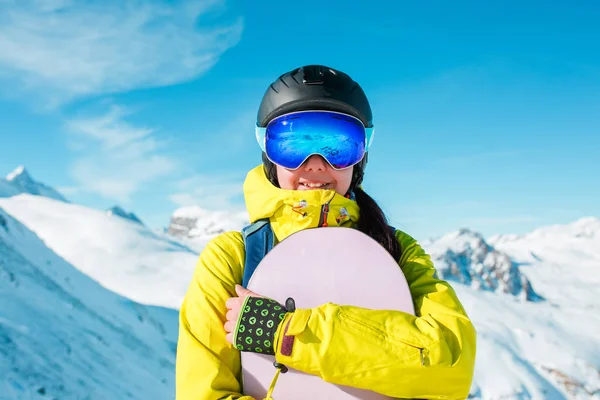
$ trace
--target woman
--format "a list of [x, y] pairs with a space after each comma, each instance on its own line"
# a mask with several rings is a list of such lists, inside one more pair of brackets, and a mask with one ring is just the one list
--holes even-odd
[[[467, 398], [472, 380], [475, 360], [476, 332], [451, 286], [438, 278], [430, 258], [411, 236], [390, 228], [380, 206], [360, 188], [367, 159], [367, 152], [372, 140], [372, 115], [369, 103], [361, 87], [346, 74], [328, 67], [312, 65], [296, 69], [281, 76], [267, 89], [258, 112], [257, 139], [263, 151], [263, 165], [250, 171], [244, 184], [244, 195], [251, 222], [267, 219], [277, 242], [302, 229], [324, 226], [339, 226], [355, 228], [374, 238], [396, 259], [408, 282], [417, 315], [394, 311], [380, 311], [329, 303], [312, 309], [291, 309], [243, 288], [245, 247], [241, 232], [226, 232], [210, 242], [202, 253], [180, 312], [180, 330], [177, 357], [177, 399], [252, 399], [242, 394], [241, 381], [240, 351], [252, 351], [275, 355], [276, 361], [291, 368], [319, 376], [327, 382], [372, 390], [392, 397], [442, 399]], [[263, 322], [273, 340], [254, 341], [247, 347], [244, 313], [267, 309]], [[357, 343], [356, 352], [350, 355], [342, 343]]]

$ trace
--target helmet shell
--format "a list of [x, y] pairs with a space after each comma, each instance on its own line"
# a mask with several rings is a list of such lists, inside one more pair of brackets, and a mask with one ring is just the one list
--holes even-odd
[[295, 69], [282, 75], [268, 87], [262, 99], [257, 116], [257, 126], [264, 127], [275, 117], [292, 112], [311, 110], [324, 110], [342, 112], [353, 116], [361, 120], [366, 127], [372, 127], [372, 111], [368, 100], [360, 85], [343, 72], [321, 65], [310, 65]]

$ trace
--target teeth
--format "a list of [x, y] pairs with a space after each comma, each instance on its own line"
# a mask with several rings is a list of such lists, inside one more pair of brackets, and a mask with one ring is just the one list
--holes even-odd
[[313, 188], [317, 188], [322, 187], [327, 185], [327, 183], [303, 183], [303, 185]]

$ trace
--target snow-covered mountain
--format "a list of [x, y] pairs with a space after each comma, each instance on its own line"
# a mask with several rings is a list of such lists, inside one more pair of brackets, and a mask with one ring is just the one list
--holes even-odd
[[239, 212], [235, 213], [220, 211], [206, 210], [196, 206], [178, 208], [173, 214], [168, 229], [168, 233], [176, 237], [197, 240], [206, 240], [226, 231], [236, 230], [240, 230], [249, 223], [249, 218], [246, 212]]
[[143, 225], [143, 223], [135, 214], [130, 212], [126, 212], [124, 209], [119, 206], [113, 206], [106, 211], [107, 214], [111, 216], [115, 216], [123, 218]]
[[7, 197], [16, 195], [20, 193], [26, 193], [34, 195], [42, 196], [66, 202], [68, 201], [55, 189], [42, 183], [35, 181], [29, 174], [24, 166], [20, 166], [10, 173], [9, 173], [5, 179], [0, 179], [0, 197]]
[[547, 297], [549, 301], [559, 306], [585, 310], [600, 309], [600, 293], [598, 289], [600, 285], [600, 219], [594, 217], [584, 218], [567, 225], [556, 225], [540, 228], [528, 234], [520, 236], [514, 235], [495, 236], [489, 239], [492, 244], [500, 250], [508, 253], [533, 282], [534, 287]]
[[[0, 198], [0, 206], [34, 232], [55, 252], [81, 271], [112, 291], [144, 304], [163, 306], [178, 309], [188, 286], [198, 258], [198, 252], [166, 235], [154, 232], [145, 226], [129, 220], [108, 215], [104, 212], [75, 204], [63, 202], [44, 197], [22, 194], [8, 198]], [[205, 242], [198, 242], [203, 246]]]
[[174, 368], [175, 358], [177, 311], [144, 306], [110, 292], [71, 265], [48, 248], [37, 236], [0, 207], [0, 399], [35, 399], [174, 399]]
[[[441, 276], [451, 282], [478, 331], [478, 347], [475, 377], [470, 398], [482, 399], [600, 399], [600, 295], [600, 219], [587, 218], [570, 224], [541, 228], [524, 236], [506, 235], [489, 238], [465, 229], [422, 244], [431, 255]], [[174, 212], [168, 234], [155, 233], [140, 224], [99, 211], [42, 197], [22, 194], [0, 200], [0, 206], [40, 236], [51, 249], [104, 286], [140, 302], [178, 308], [192, 276], [198, 254], [209, 239], [226, 230], [237, 230], [248, 223], [246, 215], [187, 208]], [[162, 326], [170, 337], [176, 337], [177, 320], [168, 310], [145, 307], [149, 316], [162, 321], [168, 315], [171, 322]], [[0, 270], [0, 282], [11, 282], [11, 275]], [[0, 231], [9, 223], [9, 215], [0, 220]], [[0, 358], [5, 347], [0, 331]], [[107, 370], [114, 367], [107, 361]]]
[[545, 227], [523, 236], [510, 235], [493, 237], [488, 241], [496, 250], [507, 254], [528, 278], [532, 286], [546, 301], [525, 302], [520, 299], [487, 291], [473, 291], [470, 286], [452, 283], [478, 331], [478, 350], [475, 380], [471, 396], [486, 399], [508, 398], [513, 399], [600, 399], [600, 304], [600, 220], [596, 218], [585, 218], [570, 224]]
[[542, 299], [535, 291], [527, 277], [520, 270], [518, 264], [512, 261], [509, 255], [496, 249], [485, 241], [482, 235], [467, 228], [448, 234], [436, 240], [422, 243], [431, 256], [438, 272], [443, 279], [462, 283], [473, 287], [479, 290], [497, 291], [519, 297], [529, 301], [537, 301]]

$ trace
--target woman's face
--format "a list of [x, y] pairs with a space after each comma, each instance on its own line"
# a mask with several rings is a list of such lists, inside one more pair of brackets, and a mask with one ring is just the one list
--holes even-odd
[[276, 165], [279, 185], [282, 189], [293, 190], [304, 190], [325, 189], [334, 190], [339, 194], [344, 195], [348, 192], [352, 180], [353, 168], [351, 167], [341, 170], [335, 170], [320, 155], [313, 155], [301, 166], [295, 170], [289, 170]]

